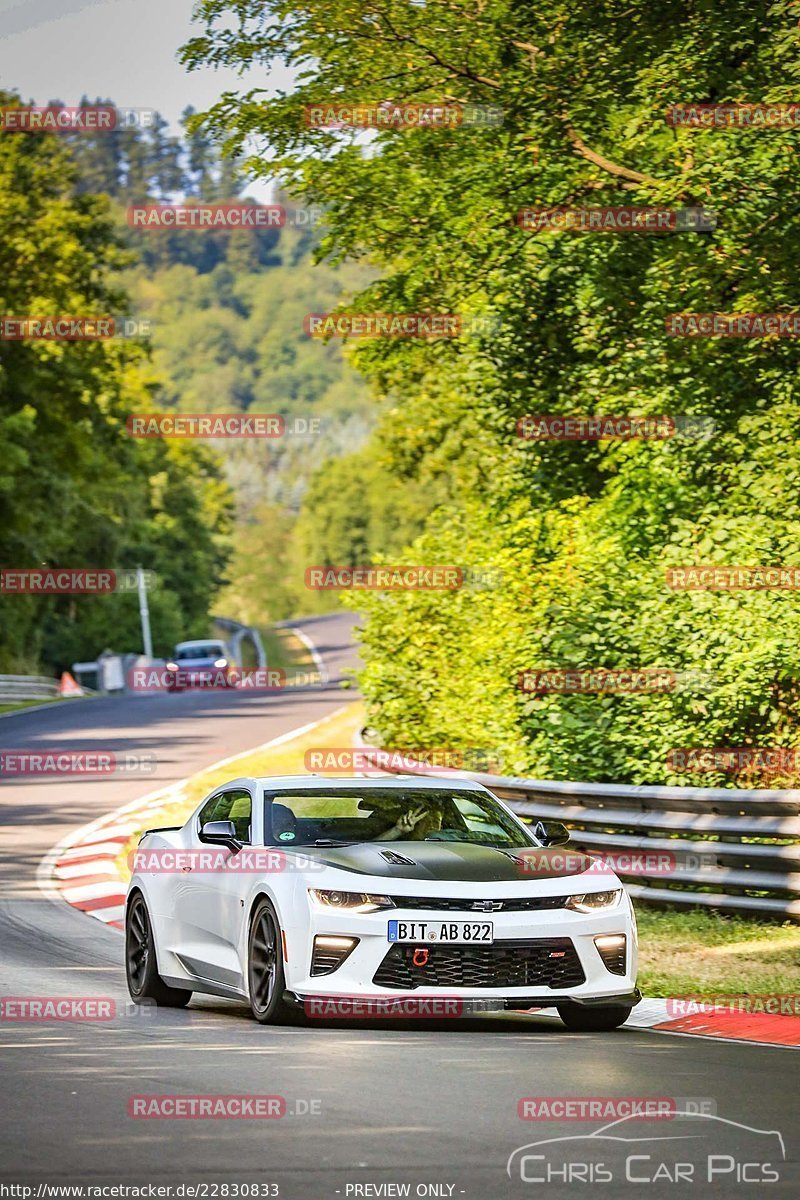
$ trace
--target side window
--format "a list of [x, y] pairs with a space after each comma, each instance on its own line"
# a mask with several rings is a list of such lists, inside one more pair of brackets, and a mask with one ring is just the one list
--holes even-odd
[[251, 841], [251, 809], [252, 805], [250, 793], [243, 790], [227, 794], [233, 797], [229, 815], [229, 819], [233, 821], [238, 839], [248, 845]]
[[246, 790], [232, 790], [218, 794], [210, 799], [200, 812], [198, 820], [200, 827], [211, 821], [224, 820], [231, 820], [235, 826], [237, 839], [249, 845], [251, 838], [251, 796]]

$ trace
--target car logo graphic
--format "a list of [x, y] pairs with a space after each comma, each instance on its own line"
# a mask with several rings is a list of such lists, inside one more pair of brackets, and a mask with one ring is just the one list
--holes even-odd
[[[565, 1135], [560, 1137], [543, 1139], [520, 1147], [513, 1151], [507, 1160], [507, 1174], [512, 1177], [512, 1165], [521, 1166], [522, 1159], [517, 1160], [517, 1156], [524, 1156], [526, 1151], [562, 1143], [585, 1144], [611, 1143], [631, 1147], [642, 1146], [652, 1143], [656, 1145], [674, 1142], [696, 1141], [705, 1143], [709, 1132], [715, 1124], [739, 1130], [746, 1130], [752, 1133], [776, 1140], [776, 1146], [780, 1149], [781, 1161], [786, 1161], [785, 1145], [781, 1131], [760, 1129], [711, 1114], [689, 1112], [680, 1110], [670, 1115], [672, 1120], [683, 1118], [698, 1122], [697, 1132], [685, 1134], [643, 1135], [639, 1137], [624, 1137], [630, 1123], [641, 1119], [635, 1114], [625, 1116], [603, 1126], [589, 1134]], [[533, 1182], [523, 1177], [523, 1182]], [[542, 1157], [540, 1152], [536, 1157]]]
[[503, 901], [498, 901], [485, 900], [483, 901], [478, 901], [471, 904], [472, 911], [491, 912], [500, 911], [503, 907]]

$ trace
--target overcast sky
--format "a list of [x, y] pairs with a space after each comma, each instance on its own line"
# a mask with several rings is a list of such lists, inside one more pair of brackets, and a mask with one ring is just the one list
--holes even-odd
[[210, 105], [222, 91], [246, 86], [289, 87], [285, 72], [253, 70], [243, 82], [233, 72], [205, 69], [188, 73], [177, 61], [178, 48], [201, 27], [191, 24], [192, 0], [0, 0], [0, 86], [19, 91], [23, 100], [41, 104], [56, 99], [75, 106], [82, 96], [111, 98], [122, 107], [156, 108], [173, 126], [188, 103], [200, 110]]

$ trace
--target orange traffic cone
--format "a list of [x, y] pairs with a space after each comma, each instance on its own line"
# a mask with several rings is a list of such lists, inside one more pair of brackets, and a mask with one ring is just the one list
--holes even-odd
[[58, 691], [60, 696], [84, 696], [84, 691], [69, 672], [63, 672], [61, 678]]

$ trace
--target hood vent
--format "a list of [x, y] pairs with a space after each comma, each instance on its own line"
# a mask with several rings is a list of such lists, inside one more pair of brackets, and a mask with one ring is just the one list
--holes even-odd
[[396, 852], [388, 850], [383, 850], [379, 853], [384, 860], [391, 865], [406, 866], [417, 866], [416, 862]]

